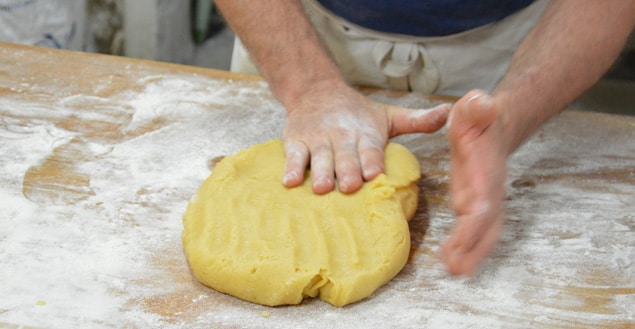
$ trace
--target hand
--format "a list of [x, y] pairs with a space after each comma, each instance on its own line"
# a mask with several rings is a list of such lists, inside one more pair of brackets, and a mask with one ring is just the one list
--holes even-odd
[[314, 88], [306, 93], [296, 104], [287, 105], [288, 119], [283, 138], [285, 146], [286, 160], [283, 182], [286, 187], [293, 187], [302, 184], [306, 168], [310, 164], [311, 171], [312, 189], [317, 194], [324, 194], [333, 190], [337, 178], [339, 190], [345, 193], [355, 192], [362, 186], [364, 181], [369, 181], [384, 171], [384, 148], [389, 138], [402, 134], [420, 132], [432, 133], [445, 125], [451, 105], [444, 104], [430, 110], [414, 110], [373, 102], [349, 86], [335, 88]]
[[452, 110], [449, 121], [448, 135], [451, 146], [451, 164], [450, 185], [452, 205], [456, 215], [456, 223], [450, 237], [441, 249], [441, 255], [450, 274], [458, 274], [473, 275], [480, 264], [496, 246], [503, 226], [507, 151], [503, 130], [502, 110], [493, 97], [484, 92], [476, 90], [468, 93], [455, 104]]

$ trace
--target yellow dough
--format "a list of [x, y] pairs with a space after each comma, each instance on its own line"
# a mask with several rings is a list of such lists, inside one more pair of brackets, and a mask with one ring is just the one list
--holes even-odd
[[417, 180], [420, 176], [419, 164], [414, 156], [401, 145], [390, 143], [385, 150], [386, 173], [367, 183], [358, 192], [348, 195], [335, 191], [324, 195], [316, 195], [311, 190], [310, 178], [297, 188], [286, 188], [281, 183], [285, 160], [283, 145], [278, 139], [249, 148], [223, 159], [204, 182], [188, 206], [183, 218], [184, 229], [182, 237], [185, 253], [194, 274], [200, 282], [217, 290], [251, 302], [270, 306], [300, 303], [305, 297], [317, 297], [336, 306], [342, 306], [365, 298], [396, 275], [406, 263], [410, 247], [408, 220], [415, 214], [418, 196]]

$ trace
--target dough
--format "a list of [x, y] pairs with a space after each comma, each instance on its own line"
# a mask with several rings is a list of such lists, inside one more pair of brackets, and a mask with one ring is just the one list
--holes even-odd
[[310, 179], [305, 179], [304, 185], [294, 188], [286, 188], [281, 183], [285, 159], [283, 145], [278, 139], [249, 148], [223, 159], [193, 197], [183, 217], [184, 230], [182, 236], [185, 253], [194, 274], [200, 282], [217, 290], [251, 302], [270, 306], [300, 303], [305, 297], [317, 297], [336, 306], [342, 306], [365, 298], [396, 275], [404, 266], [409, 256], [410, 238], [407, 220], [413, 217], [417, 204], [418, 194], [417, 181], [420, 176], [419, 164], [414, 156], [401, 145], [390, 143], [385, 150], [386, 173], [367, 183], [357, 193], [346, 195], [336, 191], [323, 195], [312, 194]]

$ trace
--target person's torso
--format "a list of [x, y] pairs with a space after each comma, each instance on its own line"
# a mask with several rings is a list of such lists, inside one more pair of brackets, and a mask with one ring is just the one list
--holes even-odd
[[462, 32], [498, 21], [530, 5], [535, 0], [510, 0], [506, 1], [490, 0], [316, 0], [336, 15], [354, 24], [370, 29], [383, 32], [426, 37], [444, 36]]

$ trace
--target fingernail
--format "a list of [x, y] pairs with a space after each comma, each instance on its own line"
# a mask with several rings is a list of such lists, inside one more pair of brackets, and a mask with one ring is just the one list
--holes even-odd
[[349, 186], [347, 182], [342, 180], [339, 180], [339, 190], [343, 192], [347, 192], [349, 187], [347, 186]]
[[315, 180], [314, 179], [313, 186], [316, 187], [321, 187], [328, 186], [331, 184], [331, 180], [327, 177], [320, 177]]
[[479, 93], [477, 93], [473, 95], [469, 98], [468, 99], [466, 103], [468, 104], [474, 100], [475, 100], [483, 96], [483, 94]]
[[484, 98], [485, 94], [479, 93], [472, 96], [467, 100], [466, 105], [467, 106], [473, 101], [477, 101], [478, 109], [488, 109], [490, 105], [491, 101], [489, 97], [485, 97]]
[[298, 175], [297, 172], [293, 171], [289, 171], [291, 172], [286, 173], [284, 177], [283, 178], [283, 183], [284, 185], [288, 185], [291, 181], [297, 179]]
[[347, 177], [343, 177], [345, 178], [338, 180], [339, 188], [339, 190], [345, 193], [349, 192], [351, 188], [351, 179]]

